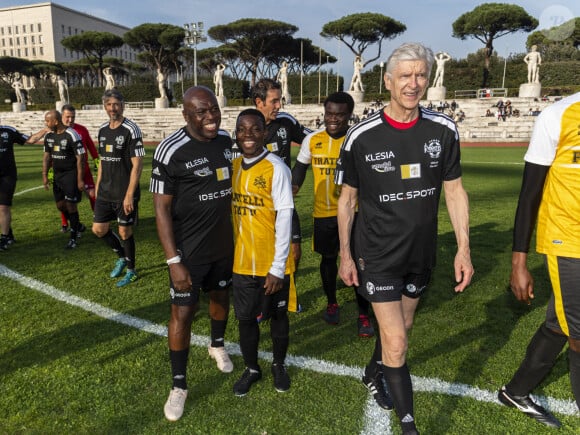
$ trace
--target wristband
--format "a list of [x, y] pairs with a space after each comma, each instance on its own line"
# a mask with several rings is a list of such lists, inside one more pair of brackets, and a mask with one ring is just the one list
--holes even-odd
[[181, 261], [181, 257], [182, 256], [178, 255], [176, 256], [175, 256], [166, 260], [166, 262], [168, 265], [180, 263]]

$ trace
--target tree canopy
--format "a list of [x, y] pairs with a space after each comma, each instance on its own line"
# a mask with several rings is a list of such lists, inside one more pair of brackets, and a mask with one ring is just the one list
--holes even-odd
[[533, 45], [537, 45], [543, 59], [549, 61], [563, 61], [576, 59], [580, 59], [580, 54], [578, 49], [580, 46], [580, 18], [575, 18], [551, 28], [533, 32], [528, 36], [526, 44], [528, 49]]
[[103, 57], [111, 50], [123, 46], [123, 38], [110, 32], [86, 31], [82, 33], [64, 38], [61, 42], [64, 47], [70, 50], [81, 52], [87, 59], [90, 64], [97, 63], [98, 67], [98, 74], [102, 84]]
[[230, 56], [235, 53], [244, 69], [251, 75], [251, 84], [254, 84], [259, 71], [260, 62], [265, 59], [272, 53], [280, 48], [279, 42], [292, 36], [298, 29], [295, 25], [269, 19], [249, 18], [243, 18], [228, 24], [215, 26], [210, 28], [207, 33], [213, 39], [223, 44], [224, 53], [229, 53]]
[[178, 66], [178, 59], [183, 41], [184, 37], [184, 31], [181, 27], [170, 24], [155, 23], [145, 23], [135, 27], [124, 34], [124, 41], [131, 47], [140, 51], [138, 58], [152, 68], [165, 72], [169, 70], [177, 70]]
[[[372, 13], [358, 13], [343, 17], [338, 20], [329, 22], [324, 25], [320, 35], [327, 39], [335, 38], [344, 43], [355, 55], [361, 57], [365, 65], [374, 61], [381, 57], [382, 43], [385, 39], [392, 39], [407, 30], [406, 26], [400, 22], [382, 14]], [[375, 56], [368, 59], [363, 59], [363, 54], [369, 46], [374, 44], [378, 44], [378, 50]]]
[[483, 71], [483, 77], [481, 87], [488, 87], [490, 59], [493, 53], [493, 43], [495, 39], [513, 33], [520, 31], [529, 32], [536, 28], [539, 24], [538, 20], [531, 16], [521, 6], [499, 3], [485, 3], [476, 7], [470, 12], [465, 13], [458, 18], [452, 25], [453, 31], [452, 36], [464, 40], [470, 37], [477, 39], [485, 44], [485, 59]]
[[34, 63], [26, 59], [7, 56], [3, 56], [5, 57], [0, 57], [0, 79], [4, 81], [9, 84], [12, 82], [17, 74], [20, 74], [28, 76], [33, 76], [37, 75], [37, 71], [35, 70]]

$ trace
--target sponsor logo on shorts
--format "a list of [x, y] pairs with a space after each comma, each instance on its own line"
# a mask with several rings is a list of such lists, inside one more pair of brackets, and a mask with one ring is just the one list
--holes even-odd
[[170, 295], [171, 299], [182, 298], [187, 298], [191, 296], [191, 293], [189, 292], [177, 292], [172, 288], [170, 288]]
[[406, 289], [407, 293], [412, 294], [410, 295], [418, 294], [418, 295], [422, 293], [426, 287], [427, 286], [416, 287], [414, 284], [410, 283], [406, 285]]
[[369, 281], [366, 284], [366, 288], [368, 295], [372, 295], [377, 292], [390, 291], [394, 290], [395, 289], [393, 285], [376, 285]]
[[221, 280], [218, 282], [218, 286], [221, 288], [225, 288], [231, 284], [232, 280], [233, 279], [228, 279], [230, 280]]

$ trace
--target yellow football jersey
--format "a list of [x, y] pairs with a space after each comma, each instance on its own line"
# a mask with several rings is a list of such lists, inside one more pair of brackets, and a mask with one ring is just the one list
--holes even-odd
[[311, 164], [313, 173], [314, 191], [314, 202], [313, 217], [317, 218], [332, 217], [337, 215], [337, 207], [339, 192], [334, 182], [334, 176], [336, 165], [340, 152], [341, 146], [344, 140], [344, 136], [337, 139], [332, 138], [324, 129], [309, 134], [303, 141], [297, 160], [304, 164]]
[[537, 251], [544, 254], [567, 257], [580, 258], [580, 92], [551, 105], [541, 113], [536, 123], [528, 151], [525, 157], [526, 161], [550, 167], [544, 186], [543, 194], [538, 216], [537, 235]]
[[[266, 276], [272, 265], [275, 253], [275, 235], [276, 209], [293, 208], [293, 202], [291, 192], [289, 170], [280, 158], [268, 152], [265, 157], [247, 167], [242, 166], [243, 157], [236, 158], [233, 163], [232, 196], [232, 209], [235, 247], [233, 273], [255, 276]], [[287, 189], [281, 189], [276, 183], [280, 182], [281, 177], [276, 175], [276, 171], [286, 172]], [[285, 275], [294, 272], [294, 264], [290, 249], [286, 266]]]

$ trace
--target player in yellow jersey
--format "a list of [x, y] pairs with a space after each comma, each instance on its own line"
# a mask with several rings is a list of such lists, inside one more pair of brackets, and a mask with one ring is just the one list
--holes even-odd
[[[313, 241], [313, 250], [321, 255], [320, 272], [324, 292], [327, 298], [327, 308], [323, 316], [325, 321], [330, 324], [339, 324], [339, 307], [336, 295], [337, 291], [336, 281], [338, 272], [337, 262], [339, 249], [337, 214], [337, 207], [339, 190], [334, 182], [336, 163], [340, 153], [340, 149], [349, 126], [349, 121], [354, 109], [354, 100], [347, 92], [337, 92], [328, 96], [324, 103], [324, 121], [325, 127], [307, 135], [302, 143], [301, 148], [292, 172], [293, 193], [297, 194], [304, 181], [308, 167], [312, 166], [314, 185], [314, 205], [313, 216], [314, 220]], [[374, 331], [369, 319], [369, 303], [355, 290], [355, 294], [359, 310], [358, 325], [358, 334], [362, 337], [373, 337]]]
[[269, 319], [273, 350], [272, 374], [275, 389], [281, 393], [290, 389], [290, 379], [284, 365], [289, 341], [289, 324], [287, 312], [292, 259], [290, 251], [293, 205], [290, 170], [279, 157], [265, 149], [266, 123], [264, 116], [257, 109], [246, 109], [239, 114], [236, 125], [236, 141], [243, 155], [234, 160], [232, 182], [232, 210], [234, 230], [234, 244], [233, 289], [235, 314], [239, 322], [240, 346], [246, 368], [241, 377], [233, 386], [234, 394], [241, 397], [247, 394], [253, 384], [262, 378], [262, 373], [258, 361], [258, 351], [260, 328], [257, 317], [261, 312], [263, 320]]
[[518, 300], [530, 305], [534, 295], [534, 281], [527, 267], [527, 254], [533, 229], [537, 217], [537, 251], [545, 255], [552, 287], [552, 295], [547, 307], [546, 318], [529, 343], [525, 357], [519, 368], [510, 381], [499, 390], [498, 399], [507, 406], [514, 407], [547, 426], [560, 427], [561, 423], [545, 409], [532, 401], [529, 395], [550, 371], [565, 344], [569, 344], [568, 355], [571, 385], [576, 402], [580, 408], [580, 289], [578, 277], [580, 269], [580, 93], [576, 93], [544, 109], [536, 121], [528, 150], [524, 158], [525, 166], [513, 232], [511, 289]]

